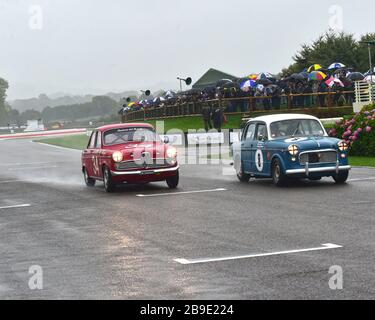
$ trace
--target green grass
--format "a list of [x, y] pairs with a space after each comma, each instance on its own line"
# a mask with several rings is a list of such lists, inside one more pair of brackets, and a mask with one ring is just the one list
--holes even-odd
[[35, 142], [43, 143], [57, 146], [69, 148], [74, 149], [82, 150], [86, 148], [89, 138], [88, 136], [84, 134], [85, 135], [74, 135], [62, 137], [51, 138], [41, 139], [35, 140]]
[[350, 155], [349, 160], [350, 165], [355, 166], [371, 167], [375, 167], [375, 157], [365, 157], [355, 156], [351, 156]]

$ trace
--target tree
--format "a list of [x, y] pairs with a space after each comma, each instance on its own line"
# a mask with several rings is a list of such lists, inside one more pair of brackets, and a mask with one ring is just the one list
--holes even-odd
[[[359, 70], [363, 71], [368, 70], [369, 70], [369, 62], [368, 45], [359, 43], [357, 53], [359, 64]], [[360, 42], [363, 41], [368, 41], [375, 40], [375, 33], [370, 33], [363, 35], [360, 40]], [[372, 54], [373, 68], [375, 65], [375, 46], [372, 46]]]
[[[339, 33], [328, 31], [311, 44], [303, 44], [302, 47], [294, 57], [293, 56], [294, 63], [287, 68], [282, 70], [282, 75], [285, 76], [296, 72], [300, 72], [311, 65], [317, 63], [327, 67], [332, 63], [336, 62], [340, 62], [359, 71], [364, 72], [368, 70], [368, 53], [366, 45], [361, 45], [355, 38], [353, 34], [348, 34], [343, 32]], [[375, 34], [368, 34], [363, 36], [361, 40], [371, 39], [375, 39]], [[375, 56], [375, 49], [373, 53]]]
[[8, 117], [8, 111], [7, 111], [5, 99], [6, 99], [6, 92], [9, 86], [7, 81], [2, 78], [0, 78], [0, 124], [4, 125], [5, 124], [7, 123]]

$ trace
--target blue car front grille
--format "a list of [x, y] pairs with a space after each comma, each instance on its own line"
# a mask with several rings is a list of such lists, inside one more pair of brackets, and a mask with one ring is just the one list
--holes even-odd
[[337, 152], [335, 151], [323, 151], [321, 152], [317, 151], [313, 151], [315, 152], [306, 152], [301, 154], [300, 157], [300, 163], [301, 165], [305, 165], [307, 163], [311, 164], [330, 163], [336, 163], [337, 161]]

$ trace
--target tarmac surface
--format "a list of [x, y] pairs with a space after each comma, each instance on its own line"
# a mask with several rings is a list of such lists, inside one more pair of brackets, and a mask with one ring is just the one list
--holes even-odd
[[[0, 299], [375, 299], [375, 169], [353, 168], [348, 184], [340, 186], [327, 178], [317, 182], [301, 181], [280, 189], [273, 186], [270, 180], [253, 180], [246, 184], [239, 183], [228, 165], [214, 164], [181, 164], [179, 189], [170, 191], [164, 183], [122, 186], [113, 194], [106, 194], [100, 182], [93, 188], [85, 187], [80, 169], [80, 151], [61, 149], [25, 140], [0, 142]], [[43, 273], [43, 290], [29, 289], [29, 267], [41, 266]], [[343, 290], [332, 290], [328, 284], [332, 275], [328, 270], [333, 266], [340, 266], [343, 271]], [[334, 244], [333, 248], [326, 248], [324, 244]]]

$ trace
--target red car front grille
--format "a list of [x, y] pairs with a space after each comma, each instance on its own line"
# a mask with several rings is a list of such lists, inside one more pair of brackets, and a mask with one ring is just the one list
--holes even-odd
[[146, 163], [139, 161], [131, 161], [123, 162], [116, 164], [117, 171], [118, 170], [123, 170], [152, 169], [164, 168], [169, 167], [173, 165], [172, 163], [168, 163], [165, 159], [154, 159], [148, 163]]

